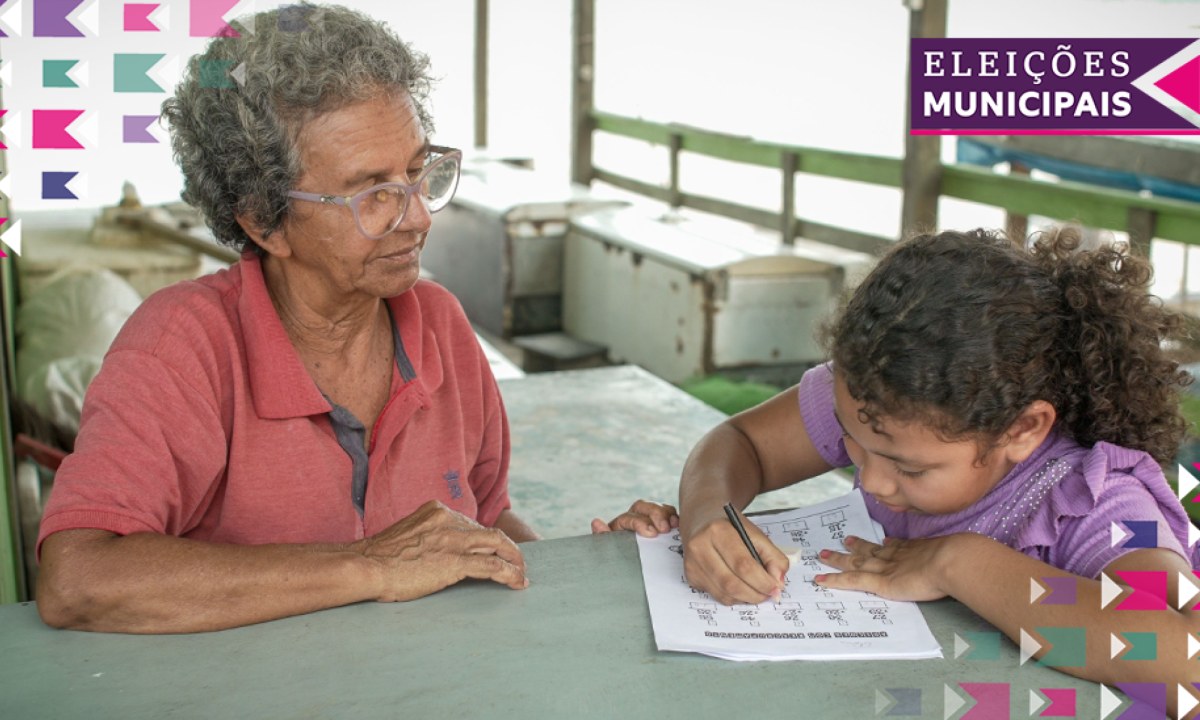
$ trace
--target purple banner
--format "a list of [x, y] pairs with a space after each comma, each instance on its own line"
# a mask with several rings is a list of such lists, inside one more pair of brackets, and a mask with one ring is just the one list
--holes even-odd
[[1200, 102], [1193, 98], [1192, 78], [1200, 64], [1192, 57], [1170, 59], [1198, 40], [1194, 38], [1162, 39], [912, 39], [910, 48], [911, 122], [912, 134], [1200, 134], [1200, 127], [1162, 103], [1175, 102], [1200, 113]]

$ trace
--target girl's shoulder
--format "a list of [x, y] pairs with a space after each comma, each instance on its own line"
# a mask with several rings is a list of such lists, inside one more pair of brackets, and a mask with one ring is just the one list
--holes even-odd
[[846, 451], [841, 429], [834, 413], [834, 395], [832, 365], [828, 362], [808, 370], [802, 377], [798, 390], [798, 402], [806, 433], [820, 455], [833, 467], [849, 467], [852, 463]]
[[1069, 443], [1073, 447], [1049, 462], [1069, 465], [1046, 495], [1044, 502], [1014, 537], [1013, 547], [1029, 554], [1040, 555], [1051, 565], [1084, 577], [1094, 578], [1112, 561], [1129, 552], [1148, 547], [1170, 549], [1184, 557], [1192, 567], [1200, 567], [1200, 546], [1189, 546], [1190, 521], [1158, 465], [1147, 453], [1102, 442], [1089, 449]]

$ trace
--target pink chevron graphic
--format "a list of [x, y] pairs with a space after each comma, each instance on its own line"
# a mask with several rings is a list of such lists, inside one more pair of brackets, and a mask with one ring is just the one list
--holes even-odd
[[1200, 112], [1200, 55], [1173, 71], [1156, 82], [1154, 85], [1193, 111]]
[[190, 0], [190, 37], [216, 37], [220, 36], [241, 37], [234, 29], [223, 20], [222, 16], [235, 6], [239, 0]]
[[973, 699], [977, 700], [977, 704], [961, 717], [960, 720], [1009, 720], [1010, 716], [1010, 683], [958, 683]]
[[1040, 713], [1038, 717], [1074, 717], [1076, 713], [1076, 690], [1072, 688], [1038, 688], [1050, 701], [1050, 705]]
[[1127, 582], [1134, 591], [1127, 599], [1117, 606], [1116, 610], [1164, 610], [1168, 608], [1167, 599], [1167, 571], [1117, 571], [1117, 575]]
[[83, 114], [84, 110], [36, 110], [32, 110], [32, 148], [37, 149], [84, 149], [83, 145], [78, 142], [66, 129], [73, 121]]
[[158, 32], [162, 31], [149, 19], [148, 15], [160, 6], [158, 4], [134, 3], [126, 3], [124, 7], [124, 32]]
[[[1197, 602], [1197, 604], [1191, 607], [1191, 610], [1200, 610], [1200, 602]], [[1200, 580], [1200, 570], [1193, 570], [1193, 574]]]

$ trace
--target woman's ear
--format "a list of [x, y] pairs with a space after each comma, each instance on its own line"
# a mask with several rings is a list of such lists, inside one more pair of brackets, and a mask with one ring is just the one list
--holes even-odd
[[291, 249], [285, 233], [282, 228], [273, 230], [260, 228], [246, 215], [237, 215], [237, 221], [245, 233], [259, 246], [269, 254], [278, 257], [286, 257], [291, 255]]
[[1006, 434], [1007, 442], [1003, 445], [1005, 454], [1010, 461], [1017, 463], [1024, 461], [1040, 446], [1053, 427], [1057, 418], [1057, 412], [1053, 405], [1043, 400], [1035, 400], [1013, 422]]

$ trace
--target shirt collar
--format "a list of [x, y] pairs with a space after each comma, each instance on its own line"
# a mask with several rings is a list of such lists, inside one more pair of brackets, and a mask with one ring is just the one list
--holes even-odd
[[[333, 409], [309, 374], [284, 329], [266, 288], [260, 259], [253, 251], [242, 254], [239, 266], [243, 286], [237, 308], [248, 363], [250, 391], [257, 415], [265, 419], [284, 419], [327, 413]], [[387, 300], [400, 333], [405, 353], [416, 374], [414, 382], [424, 405], [430, 405], [430, 396], [442, 383], [441, 357], [433, 330], [421, 321], [421, 309], [415, 293], [410, 291]], [[400, 380], [399, 371], [393, 367], [394, 380]]]

